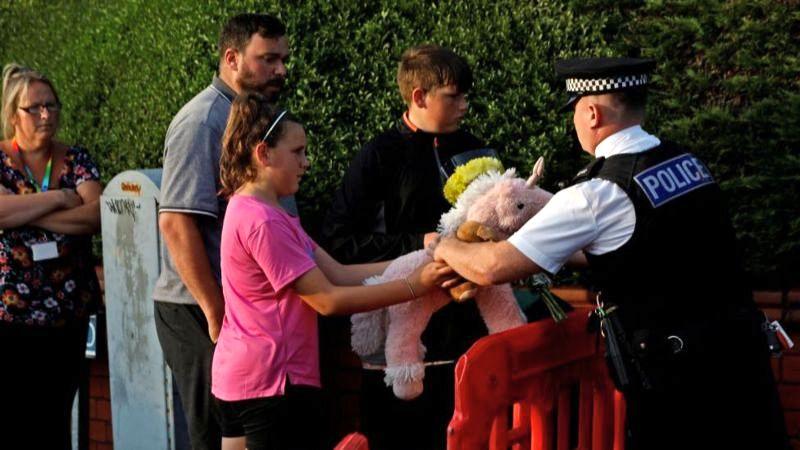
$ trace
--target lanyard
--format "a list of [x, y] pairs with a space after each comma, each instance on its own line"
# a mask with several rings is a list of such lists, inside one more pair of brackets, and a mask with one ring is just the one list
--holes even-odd
[[[438, 136], [434, 136], [433, 145], [433, 151], [437, 165], [439, 170], [440, 180], [443, 188], [449, 176], [446, 171], [442, 165], [438, 152], [439, 146]], [[403, 120], [406, 126], [414, 132], [418, 132], [418, 127], [410, 121], [408, 116], [408, 112], [405, 112], [402, 117]]]
[[30, 181], [34, 186], [38, 192], [45, 192], [48, 190], [51, 176], [52, 168], [53, 156], [51, 152], [45, 171], [44, 177], [42, 181], [41, 185], [36, 181], [31, 171], [28, 167], [22, 160], [20, 153], [20, 149], [16, 139], [13, 139], [11, 144], [13, 149], [20, 157], [20, 161], [21, 161]]
[[434, 154], [439, 171], [440, 176], [440, 180], [443, 188], [447, 181], [449, 177], [441, 162], [438, 152], [439, 146], [438, 137], [434, 137], [433, 148]]

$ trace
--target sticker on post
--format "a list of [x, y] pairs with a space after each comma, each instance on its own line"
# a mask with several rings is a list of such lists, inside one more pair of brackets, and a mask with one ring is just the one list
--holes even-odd
[[34, 261], [40, 261], [57, 258], [59, 256], [56, 242], [48, 241], [48, 242], [33, 244], [31, 247]]

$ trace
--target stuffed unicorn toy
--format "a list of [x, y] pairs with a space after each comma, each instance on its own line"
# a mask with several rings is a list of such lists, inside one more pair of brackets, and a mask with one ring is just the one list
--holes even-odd
[[[363, 359], [370, 359], [382, 350], [386, 353], [385, 383], [392, 388], [396, 397], [408, 400], [418, 397], [423, 391], [425, 349], [420, 339], [433, 313], [451, 301], [451, 295], [458, 300], [474, 297], [482, 317], [490, 333], [496, 333], [522, 325], [526, 322], [509, 284], [481, 287], [466, 282], [450, 291], [434, 290], [422, 297], [386, 308], [352, 315], [352, 349]], [[552, 194], [535, 186], [543, 171], [542, 157], [537, 161], [532, 176], [527, 180], [517, 177], [514, 169], [503, 171], [502, 163], [494, 158], [483, 157], [474, 159], [456, 169], [445, 185], [445, 196], [454, 206], [441, 217], [438, 232], [443, 236], [457, 235], [461, 240], [504, 240], [546, 205]], [[392, 262], [382, 274], [365, 280], [364, 284], [376, 284], [407, 277], [415, 268], [432, 260], [429, 248], [403, 255]]]

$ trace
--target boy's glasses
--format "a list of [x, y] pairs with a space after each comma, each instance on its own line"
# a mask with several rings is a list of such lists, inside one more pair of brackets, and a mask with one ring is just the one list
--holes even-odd
[[50, 113], [58, 113], [61, 109], [61, 104], [56, 102], [49, 102], [42, 104], [36, 104], [24, 107], [18, 107], [22, 110], [31, 115], [41, 115], [45, 109]]
[[272, 122], [272, 123], [264, 135], [262, 139], [262, 141], [266, 142], [268, 138], [271, 133], [275, 128], [282, 118], [286, 115], [287, 111], [288, 110], [282, 110], [276, 117]]

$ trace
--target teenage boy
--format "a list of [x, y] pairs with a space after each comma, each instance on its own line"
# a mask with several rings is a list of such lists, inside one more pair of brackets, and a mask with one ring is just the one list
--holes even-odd
[[[444, 165], [455, 155], [485, 146], [482, 141], [458, 127], [468, 108], [466, 96], [472, 85], [472, 73], [465, 60], [450, 50], [434, 45], [422, 45], [408, 49], [402, 56], [397, 75], [400, 93], [408, 108], [397, 124], [367, 143], [353, 160], [334, 199], [323, 228], [323, 239], [328, 250], [338, 259], [347, 263], [362, 263], [391, 259], [427, 246], [436, 236], [435, 230], [441, 215], [451, 207], [441, 193], [445, 176]], [[382, 351], [363, 362], [362, 381], [361, 425], [373, 449], [445, 449], [447, 427], [454, 408], [454, 361], [478, 338], [487, 333], [473, 301], [462, 304], [452, 303], [433, 316], [422, 339], [426, 349], [426, 373], [423, 395], [411, 401], [398, 400], [383, 382], [385, 361]]]
[[[232, 101], [236, 95], [245, 90], [256, 90], [276, 100], [286, 77], [285, 63], [289, 52], [284, 25], [274, 16], [255, 14], [241, 14], [230, 19], [223, 29], [219, 41], [219, 76], [214, 77], [212, 83], [186, 104], [177, 114], [170, 125], [165, 140], [163, 175], [159, 211], [159, 227], [162, 234], [161, 261], [162, 271], [154, 289], [156, 331], [166, 360], [173, 373], [187, 421], [192, 449], [220, 449], [221, 436], [243, 436], [243, 430], [220, 430], [215, 404], [210, 391], [210, 373], [213, 350], [223, 320], [224, 306], [220, 281], [220, 238], [226, 200], [217, 196], [219, 189], [219, 163], [222, 136], [225, 129]], [[286, 205], [293, 208], [293, 199]]]

